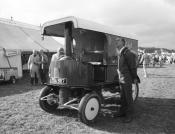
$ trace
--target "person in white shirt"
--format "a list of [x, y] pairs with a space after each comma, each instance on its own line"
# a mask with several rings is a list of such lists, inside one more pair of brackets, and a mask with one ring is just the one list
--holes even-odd
[[56, 62], [57, 61], [63, 57], [64, 57], [65, 53], [63, 48], [58, 48], [57, 51], [57, 53], [53, 54], [51, 60], [49, 68], [49, 77], [53, 76], [53, 72], [54, 72], [53, 69], [54, 71], [54, 67]]
[[32, 56], [31, 54], [28, 61], [28, 68], [30, 71], [31, 81], [30, 81], [32, 85], [37, 84], [38, 84], [38, 79], [40, 78], [39, 71], [39, 67], [41, 63], [40, 58], [36, 50], [33, 50]]
[[141, 61], [143, 63], [143, 67], [144, 75], [145, 78], [148, 77], [147, 68], [149, 64], [149, 57], [147, 53], [146, 53], [144, 49]]

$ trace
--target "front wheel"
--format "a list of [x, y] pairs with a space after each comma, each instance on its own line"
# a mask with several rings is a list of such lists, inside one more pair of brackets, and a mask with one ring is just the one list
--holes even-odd
[[53, 88], [49, 86], [45, 86], [42, 90], [39, 97], [39, 104], [42, 109], [47, 112], [53, 112], [58, 106], [58, 98], [59, 98], [57, 93], [53, 90]]
[[134, 83], [136, 84], [132, 84], [132, 94], [133, 100], [135, 103], [138, 98], [139, 91], [139, 87], [138, 83]]
[[79, 106], [79, 116], [81, 121], [86, 124], [90, 124], [94, 122], [96, 119], [99, 113], [101, 106], [100, 97], [97, 93], [91, 92], [93, 93], [89, 93], [84, 96], [81, 100]]

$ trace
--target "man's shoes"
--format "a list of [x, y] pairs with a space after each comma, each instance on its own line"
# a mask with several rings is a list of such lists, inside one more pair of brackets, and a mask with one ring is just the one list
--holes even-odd
[[125, 116], [125, 118], [123, 118], [123, 123], [128, 123], [132, 122], [133, 118], [132, 116]]
[[44, 82], [41, 82], [40, 85], [44, 85]]
[[115, 113], [115, 117], [126, 117], [126, 114], [124, 113], [120, 113], [120, 112], [116, 114]]
[[129, 117], [127, 114], [123, 113], [117, 113], [119, 114], [115, 114], [114, 117], [122, 117], [122, 122], [124, 123], [128, 123], [132, 122], [133, 118], [130, 114]]

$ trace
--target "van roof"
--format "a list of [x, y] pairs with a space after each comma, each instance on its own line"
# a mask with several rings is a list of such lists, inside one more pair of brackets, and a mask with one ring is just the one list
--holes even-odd
[[72, 22], [74, 27], [74, 28], [78, 28], [87, 30], [91, 30], [94, 31], [108, 34], [115, 35], [123, 37], [125, 36], [126, 38], [130, 38], [131, 36], [132, 35], [121, 34], [117, 32], [117, 31], [113, 29], [115, 28], [111, 28], [107, 26], [94, 22], [87, 20], [72, 16], [68, 16], [70, 17], [66, 17], [64, 18], [58, 19], [51, 21], [49, 21], [43, 24], [42, 29], [42, 33], [43, 35], [52, 36], [64, 37], [64, 31], [65, 23], [68, 22]]

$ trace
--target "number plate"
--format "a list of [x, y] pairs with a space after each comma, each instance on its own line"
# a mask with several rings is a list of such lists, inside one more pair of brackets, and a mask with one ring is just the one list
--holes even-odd
[[65, 78], [51, 78], [51, 83], [63, 85], [66, 85], [67, 83], [67, 79]]

